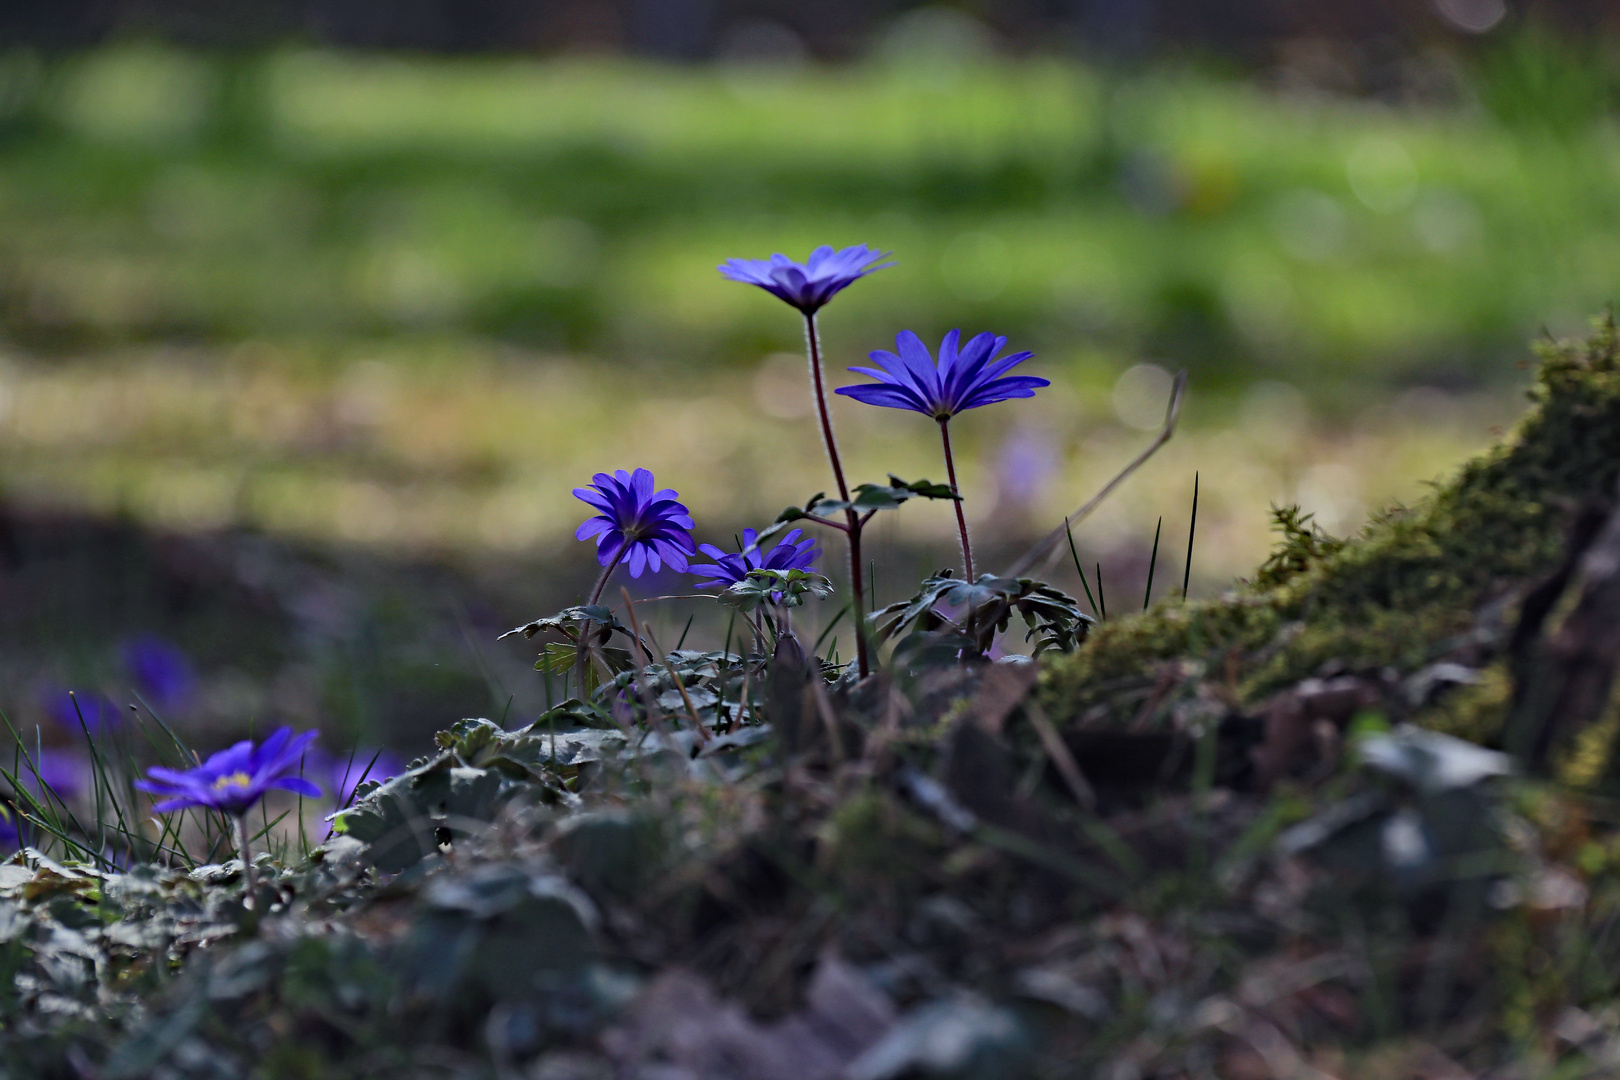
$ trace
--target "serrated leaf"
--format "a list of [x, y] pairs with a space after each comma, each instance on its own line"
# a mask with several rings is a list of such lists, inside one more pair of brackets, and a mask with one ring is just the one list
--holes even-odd
[[620, 632], [628, 635], [628, 630], [616, 619], [611, 608], [603, 605], [586, 605], [567, 608], [551, 616], [537, 619], [499, 635], [498, 640], [520, 634], [526, 638], [531, 638], [544, 631], [557, 631], [577, 642], [581, 627], [588, 622], [601, 629]]

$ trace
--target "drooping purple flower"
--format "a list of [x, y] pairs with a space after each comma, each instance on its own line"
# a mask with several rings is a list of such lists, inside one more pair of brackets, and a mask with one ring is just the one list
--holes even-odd
[[136, 787], [164, 798], [153, 806], [160, 813], [194, 807], [219, 810], [240, 817], [270, 789], [277, 788], [312, 797], [321, 797], [321, 788], [297, 774], [305, 751], [318, 735], [317, 730], [294, 735], [289, 726], [279, 728], [257, 746], [248, 739], [210, 756], [204, 763], [185, 771], [152, 766], [148, 771], [148, 778], [134, 782]]
[[59, 687], [45, 689], [41, 696], [41, 704], [52, 720], [71, 733], [78, 734], [87, 728], [93, 736], [121, 726], [124, 720], [123, 713], [115, 703], [103, 695], [74, 693]]
[[183, 707], [190, 697], [195, 681], [192, 665], [184, 652], [171, 643], [154, 634], [144, 634], [124, 643], [120, 650], [122, 662], [136, 690], [146, 701], [160, 709], [173, 709]]
[[825, 305], [835, 294], [865, 275], [894, 264], [878, 262], [890, 254], [859, 244], [836, 251], [830, 246], [817, 247], [803, 264], [778, 253], [765, 260], [731, 258], [716, 268], [728, 279], [760, 287], [809, 315]]
[[599, 563], [605, 567], [620, 559], [628, 566], [631, 577], [639, 577], [648, 565], [656, 573], [665, 562], [674, 570], [685, 572], [694, 547], [688, 531], [695, 525], [686, 507], [677, 501], [679, 495], [671, 489], [655, 491], [652, 472], [640, 467], [631, 474], [619, 469], [615, 474], [596, 473], [590, 486], [573, 490], [575, 496], [601, 512], [580, 524], [575, 537], [580, 540], [597, 537]]
[[813, 539], [798, 540], [803, 530], [795, 529], [788, 532], [767, 552], [758, 547], [756, 530], [745, 528], [742, 538], [742, 552], [729, 553], [714, 545], [702, 543], [698, 550], [713, 559], [714, 563], [692, 564], [688, 570], [696, 576], [708, 578], [697, 583], [698, 589], [713, 586], [725, 588], [745, 579], [752, 569], [797, 570], [811, 571], [822, 552]]
[[940, 420], [964, 411], [1008, 399], [1032, 397], [1035, 389], [1050, 385], [1047, 380], [1028, 376], [1005, 376], [1006, 372], [1034, 355], [1028, 350], [997, 358], [1007, 339], [987, 333], [978, 334], [959, 350], [960, 331], [952, 330], [942, 339], [937, 364], [920, 338], [909, 330], [897, 334], [897, 354], [880, 349], [869, 354], [880, 368], [855, 367], [849, 370], [877, 378], [878, 382], [841, 387], [835, 392], [872, 405], [916, 411]]

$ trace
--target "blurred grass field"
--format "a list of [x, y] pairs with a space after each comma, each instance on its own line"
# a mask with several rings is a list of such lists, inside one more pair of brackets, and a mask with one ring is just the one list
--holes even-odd
[[[1343, 508], [1404, 494], [1487, 437], [1466, 401], [1505, 384], [1538, 327], [1572, 331], [1612, 297], [1620, 265], [1620, 142], [1613, 121], [1509, 123], [1479, 102], [1403, 107], [1286, 93], [1177, 66], [1120, 76], [1061, 61], [901, 55], [853, 69], [663, 68], [605, 60], [453, 60], [294, 52], [231, 59], [134, 44], [48, 63], [18, 52], [0, 61], [0, 302], [6, 338], [0, 480], [10, 493], [180, 525], [243, 523], [338, 540], [530, 550], [566, 534], [567, 490], [584, 470], [651, 460], [726, 527], [816, 490], [813, 436], [785, 373], [800, 330], [783, 308], [712, 273], [722, 257], [863, 241], [896, 251], [898, 266], [841, 297], [824, 320], [834, 367], [857, 361], [900, 329], [993, 328], [1038, 351], [1037, 366], [1059, 385], [1047, 403], [972, 418], [984, 478], [1021, 447], [1045, 464], [1024, 500], [1048, 518], [1076, 500], [1122, 428], [1111, 400], [1119, 373], [1143, 360], [1193, 371], [1192, 429], [1233, 431], [1280, 467], [1231, 496], [1262, 523], [1217, 570], [1244, 565], [1263, 538], [1264, 500], [1293, 498], [1309, 469], [1337, 463], [1356, 475]], [[934, 470], [926, 431], [845, 409], [864, 472]], [[1257, 381], [1318, 415], [1304, 446], [1260, 429], [1246, 389]], [[1391, 394], [1429, 386], [1444, 418], [1380, 415]], [[1344, 442], [1391, 441], [1341, 462]]]
[[[838, 297], [822, 321], [834, 378], [901, 330], [992, 329], [1037, 352], [1029, 370], [1054, 380], [1049, 392], [961, 418], [969, 515], [988, 552], [1007, 552], [1058, 522], [1148, 439], [1171, 369], [1189, 368], [1193, 387], [1179, 438], [1076, 536], [1136, 590], [1156, 519], [1166, 517], [1165, 556], [1179, 569], [1195, 471], [1202, 477], [1194, 592], [1218, 589], [1264, 556], [1269, 504], [1297, 502], [1342, 534], [1391, 501], [1409, 500], [1511, 421], [1528, 339], [1576, 330], [1613, 298], [1620, 275], [1620, 127], [1587, 70], [1547, 43], [1507, 46], [1477, 70], [1431, 61], [1445, 92], [1401, 104], [1349, 99], [1175, 63], [1116, 73], [1058, 59], [892, 53], [852, 67], [664, 67], [598, 58], [456, 59], [302, 51], [226, 56], [131, 44], [56, 58], [0, 53], [0, 495], [17, 507], [85, 513], [175, 532], [237, 527], [394, 558], [541, 561], [555, 578], [534, 589], [547, 598], [594, 570], [569, 490], [598, 469], [649, 465], [693, 507], [700, 540], [719, 542], [828, 486], [803, 387], [800, 324], [782, 304], [714, 273], [722, 258], [863, 242], [895, 251], [896, 265]], [[940, 477], [932, 425], [838, 400], [835, 414], [857, 479]], [[907, 508], [877, 530], [881, 602], [899, 598], [909, 572], [951, 560], [951, 516], [940, 507]]]

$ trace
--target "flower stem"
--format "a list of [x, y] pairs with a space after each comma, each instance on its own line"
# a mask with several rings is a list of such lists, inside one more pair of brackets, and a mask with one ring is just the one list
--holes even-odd
[[596, 582], [585, 606], [593, 606], [598, 602], [613, 572], [622, 560], [625, 551], [628, 547], [627, 543], [620, 550], [617, 556], [608, 564], [604, 568]]
[[959, 497], [954, 502], [962, 549], [966, 579], [971, 582], [975, 580], [973, 560], [968, 529], [960, 490], [958, 486], [951, 443], [948, 431], [949, 417], [939, 417], [938, 421], [942, 437], [944, 457], [947, 468], [951, 492]]
[[252, 857], [251, 844], [245, 820], [245, 815], [236, 815], [234, 820], [240, 857], [242, 861], [246, 893], [246, 907], [253, 908], [256, 901], [256, 872]]
[[[592, 620], [586, 619], [582, 624], [577, 650], [576, 669], [576, 680], [579, 690], [580, 701], [587, 700], [585, 691], [589, 652], [589, 637], [592, 627]], [[622, 560], [629, 546], [628, 542], [622, 546], [613, 560], [604, 567], [591, 592], [585, 606], [592, 606], [597, 604], [614, 571]]]
[[[814, 314], [805, 314], [807, 348], [812, 384], [825, 448], [841, 500], [849, 502], [849, 491], [832, 427], [823, 378], [817, 322]], [[846, 510], [846, 534], [848, 541], [858, 672], [863, 679], [871, 673], [864, 625], [865, 612], [863, 570], [861, 551], [861, 533], [864, 522], [854, 510]]]

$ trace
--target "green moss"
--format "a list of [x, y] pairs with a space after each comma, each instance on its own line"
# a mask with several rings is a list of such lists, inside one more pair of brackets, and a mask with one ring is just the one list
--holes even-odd
[[1571, 515], [1582, 502], [1611, 494], [1620, 468], [1620, 335], [1611, 316], [1599, 321], [1588, 340], [1543, 345], [1532, 409], [1505, 441], [1475, 458], [1420, 504], [1386, 513], [1349, 541], [1337, 546], [1296, 516], [1282, 522], [1284, 541], [1256, 578], [1222, 599], [1198, 603], [1164, 602], [1143, 615], [1105, 624], [1074, 656], [1052, 661], [1042, 680], [1042, 703], [1053, 716], [1070, 721], [1111, 700], [1134, 681], [1152, 681], [1157, 662], [1173, 658], [1204, 660], [1204, 669], [1227, 679], [1241, 701], [1254, 701], [1335, 661], [1357, 669], [1393, 667], [1404, 674], [1445, 652], [1474, 624], [1482, 605], [1553, 569], [1563, 555]]
[[1452, 693], [1444, 695], [1438, 703], [1420, 711], [1412, 718], [1413, 722], [1436, 731], [1479, 742], [1492, 742], [1497, 738], [1507, 720], [1512, 698], [1512, 680], [1505, 663], [1498, 662], [1482, 670], [1478, 683], [1459, 688]]

